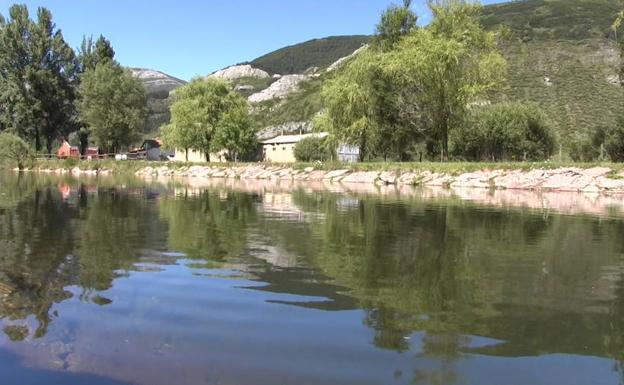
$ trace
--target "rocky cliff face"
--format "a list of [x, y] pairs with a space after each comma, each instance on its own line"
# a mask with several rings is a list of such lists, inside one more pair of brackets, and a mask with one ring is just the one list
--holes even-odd
[[292, 93], [298, 90], [299, 83], [309, 79], [309, 76], [305, 75], [287, 75], [280, 78], [269, 86], [269, 87], [259, 92], [252, 95], [248, 98], [249, 102], [256, 103], [277, 99], [285, 98]]
[[270, 75], [266, 72], [260, 69], [254, 68], [250, 65], [235, 65], [213, 73], [208, 77], [213, 77], [231, 81], [243, 78], [270, 78]]
[[187, 83], [186, 82], [159, 71], [143, 68], [131, 68], [132, 75], [141, 80], [145, 86], [148, 98], [148, 104], [150, 111], [146, 125], [144, 129], [144, 133], [149, 134], [156, 134], [161, 125], [167, 123], [170, 117], [169, 106], [171, 102], [171, 92]]

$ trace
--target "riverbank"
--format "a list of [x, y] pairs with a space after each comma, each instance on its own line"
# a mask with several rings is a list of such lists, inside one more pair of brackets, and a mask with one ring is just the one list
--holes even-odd
[[411, 186], [442, 187], [454, 189], [465, 188], [504, 190], [517, 190], [575, 192], [611, 194], [624, 194], [624, 170], [620, 164], [601, 164], [565, 165], [541, 163], [412, 163], [336, 164], [311, 165], [305, 164], [283, 165], [273, 165], [257, 163], [239, 164], [205, 164], [193, 165], [173, 163], [143, 162], [108, 162], [84, 162], [68, 166], [60, 162], [38, 164], [33, 171], [48, 173], [84, 175], [132, 174], [145, 178], [219, 178], [251, 180], [323, 182], [333, 184], [362, 184], [382, 186]]

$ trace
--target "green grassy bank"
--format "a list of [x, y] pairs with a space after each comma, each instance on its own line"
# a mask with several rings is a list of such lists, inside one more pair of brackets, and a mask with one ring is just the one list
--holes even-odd
[[[438, 162], [407, 162], [341, 163], [337, 162], [315, 163], [276, 164], [260, 163], [192, 163], [170, 162], [97, 160], [91, 161], [60, 160], [53, 160], [49, 161], [35, 161], [28, 169], [61, 169], [70, 170], [75, 167], [84, 170], [109, 170], [114, 173], [134, 173], [146, 167], [167, 167], [171, 169], [193, 166], [209, 166], [222, 168], [258, 165], [277, 167], [291, 167], [295, 169], [304, 169], [310, 167], [319, 170], [332, 170], [349, 169], [355, 171], [394, 171], [398, 172], [419, 171], [428, 171], [453, 175], [482, 170], [523, 170], [528, 171], [536, 169], [553, 169], [573, 167], [579, 168], [608, 167], [616, 174], [624, 170], [624, 163], [599, 162], [587, 163], [565, 162], [451, 162], [444, 163]], [[12, 168], [16, 166], [4, 163], [4, 168]]]

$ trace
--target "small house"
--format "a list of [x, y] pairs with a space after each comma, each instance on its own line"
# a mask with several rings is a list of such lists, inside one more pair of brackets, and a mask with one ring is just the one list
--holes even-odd
[[81, 155], [78, 147], [76, 146], [71, 146], [67, 141], [63, 141], [63, 142], [60, 147], [57, 151], [57, 155], [56, 153], [58, 159], [66, 159], [71, 157], [74, 158], [80, 158]]
[[[71, 146], [67, 141], [63, 141], [63, 142], [57, 151], [56, 155], [58, 159], [76, 158], [80, 159], [82, 156], [78, 147], [76, 146]], [[99, 158], [99, 149], [96, 147], [88, 147], [85, 151], [85, 155], [86, 159]]]
[[297, 143], [306, 138], [312, 137], [323, 138], [327, 137], [328, 133], [322, 132], [324, 133], [317, 133], [294, 135], [282, 135], [272, 139], [261, 142], [262, 146], [262, 157], [265, 162], [280, 163], [294, 163], [296, 160], [294, 150]]

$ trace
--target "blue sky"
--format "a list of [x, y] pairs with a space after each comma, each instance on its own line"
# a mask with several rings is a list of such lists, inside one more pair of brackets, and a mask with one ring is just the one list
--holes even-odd
[[[43, 6], [51, 10], [56, 23], [71, 46], [75, 48], [79, 46], [83, 35], [105, 36], [112, 42], [119, 62], [126, 66], [153, 68], [186, 80], [196, 75], [204, 75], [229, 65], [253, 59], [278, 48], [316, 38], [334, 35], [357, 34], [371, 34], [381, 11], [390, 4], [391, 0], [152, 0], [26, 0], [20, 2], [28, 5], [32, 15], [36, 15], [36, 7]], [[425, 0], [415, 0], [414, 8], [423, 20], [427, 20]], [[6, 16], [9, 8], [15, 1], [0, 0], [0, 13]], [[483, 3], [500, 2], [500, 0], [487, 0]]]

